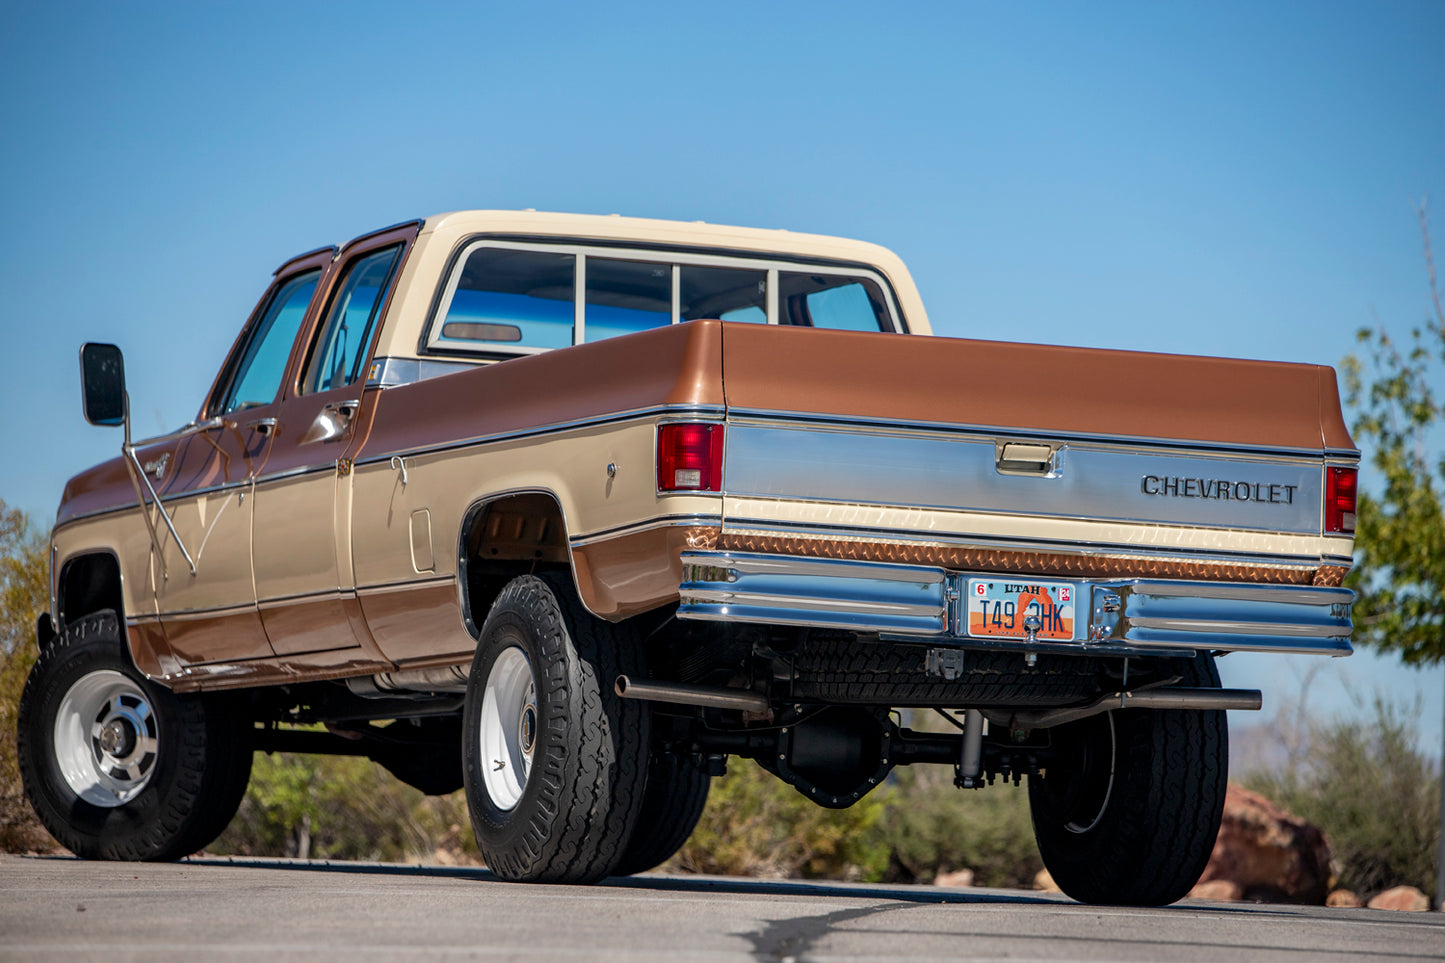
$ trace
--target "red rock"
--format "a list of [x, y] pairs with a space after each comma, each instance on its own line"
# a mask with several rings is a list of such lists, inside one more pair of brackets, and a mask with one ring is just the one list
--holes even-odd
[[1347, 889], [1338, 889], [1329, 893], [1326, 899], [1326, 906], [1342, 908], [1359, 908], [1365, 905], [1357, 894]]
[[1379, 893], [1369, 900], [1368, 907], [1374, 909], [1420, 912], [1430, 910], [1429, 898], [1415, 886], [1403, 885]]
[[1243, 898], [1243, 891], [1239, 884], [1231, 880], [1223, 879], [1216, 879], [1205, 882], [1198, 883], [1187, 895], [1193, 898], [1213, 900], [1236, 901]]
[[1232, 783], [1228, 786], [1222, 823], [1211, 858], [1199, 883], [1226, 880], [1238, 885], [1244, 899], [1321, 905], [1329, 889], [1331, 851], [1321, 830], [1299, 818], [1264, 797]]

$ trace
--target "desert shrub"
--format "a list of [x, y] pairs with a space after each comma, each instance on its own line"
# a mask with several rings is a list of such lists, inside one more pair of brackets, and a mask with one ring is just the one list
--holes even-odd
[[17, 708], [24, 683], [37, 656], [35, 637], [36, 620], [48, 605], [46, 546], [43, 536], [33, 531], [26, 514], [10, 508], [0, 499], [0, 852], [21, 852], [53, 849], [57, 846], [41, 826], [23, 793], [16, 751]]
[[218, 854], [385, 861], [474, 862], [477, 856], [462, 792], [432, 798], [403, 783], [371, 761], [361, 758], [259, 753], [255, 756], [250, 787], [234, 820], [207, 852]]
[[978, 886], [1029, 886], [1042, 863], [1033, 838], [1025, 789], [1000, 784], [980, 791], [961, 791], [953, 786], [951, 769], [934, 766], [901, 769], [883, 786], [846, 811], [825, 810], [756, 765], [737, 758], [731, 762], [728, 775], [714, 781], [708, 805], [695, 833], [667, 868], [681, 871], [753, 876], [930, 882], [937, 873], [966, 868], [973, 870]]
[[929, 881], [939, 873], [968, 868], [975, 873], [975, 885], [1029, 888], [1042, 863], [1033, 835], [1026, 788], [999, 783], [979, 790], [960, 790], [952, 784], [952, 771], [946, 767], [932, 766], [900, 770], [891, 788], [888, 807], [878, 825], [883, 844], [891, 854], [890, 881]]
[[1339, 885], [1366, 895], [1406, 883], [1434, 896], [1436, 851], [1439, 837], [1440, 785], [1438, 766], [1418, 749], [1418, 734], [1412, 719], [1419, 715], [1419, 705], [1405, 709], [1377, 696], [1371, 709], [1359, 715], [1322, 722], [1305, 720], [1301, 732], [1289, 734], [1295, 747], [1281, 770], [1247, 774], [1242, 782], [1324, 830], [1340, 867]]
[[733, 758], [726, 776], [714, 779], [708, 802], [695, 833], [666, 868], [692, 872], [779, 878], [814, 878], [879, 880], [888, 866], [888, 851], [876, 828], [887, 807], [887, 789], [875, 791], [845, 811], [824, 809], [751, 761]]

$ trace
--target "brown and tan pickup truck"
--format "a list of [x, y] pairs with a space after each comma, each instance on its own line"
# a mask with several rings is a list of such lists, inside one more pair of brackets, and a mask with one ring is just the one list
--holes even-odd
[[[1235, 651], [1349, 654], [1356, 451], [1341, 418], [1334, 373], [1327, 367], [934, 338], [910, 274], [892, 253], [870, 244], [796, 233], [609, 217], [476, 210], [400, 225], [284, 262], [240, 334], [193, 423], [168, 436], [131, 444], [122, 355], [110, 344], [81, 349], [86, 418], [126, 428], [122, 454], [67, 483], [52, 536], [52, 607], [38, 627], [40, 656], [23, 694], [18, 740], [27, 793], [51, 833], [82, 857], [176, 859], [209, 844], [236, 812], [256, 750], [366, 755], [431, 794], [465, 788], [479, 847], [502, 879], [584, 882], [656, 867], [687, 839], [728, 756], [749, 757], [823, 806], [848, 807], [904, 764], [951, 764], [960, 788], [1027, 778], [1037, 840], [1046, 866], [1066, 892], [1084, 901], [1155, 904], [1178, 900], [1199, 876], [1216, 837], [1227, 775], [1226, 708], [1259, 708], [1258, 691], [1221, 689], [1214, 658]], [[932, 711], [953, 723], [943, 734], [912, 723]]]

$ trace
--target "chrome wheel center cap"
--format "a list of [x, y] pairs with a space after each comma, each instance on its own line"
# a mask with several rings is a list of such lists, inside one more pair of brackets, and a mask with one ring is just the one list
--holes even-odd
[[102, 728], [98, 740], [101, 749], [106, 753], [112, 755], [120, 755], [127, 741], [125, 727], [121, 720], [112, 720]]
[[519, 741], [522, 751], [530, 756], [534, 748], [536, 735], [536, 710], [534, 705], [527, 705], [522, 712], [519, 724]]

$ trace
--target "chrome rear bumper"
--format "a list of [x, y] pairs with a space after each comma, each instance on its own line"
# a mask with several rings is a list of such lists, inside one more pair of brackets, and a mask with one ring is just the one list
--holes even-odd
[[883, 638], [969, 647], [1127, 655], [1170, 654], [1194, 650], [1271, 652], [1350, 655], [1352, 590], [1340, 588], [1165, 580], [1087, 580], [1047, 577], [1047, 581], [1073, 583], [1077, 605], [1072, 641], [983, 638], [967, 635], [962, 601], [966, 580], [984, 575], [1019, 580], [1015, 574], [953, 572], [929, 567], [726, 552], [684, 552], [679, 618], [807, 626], [879, 633]]

